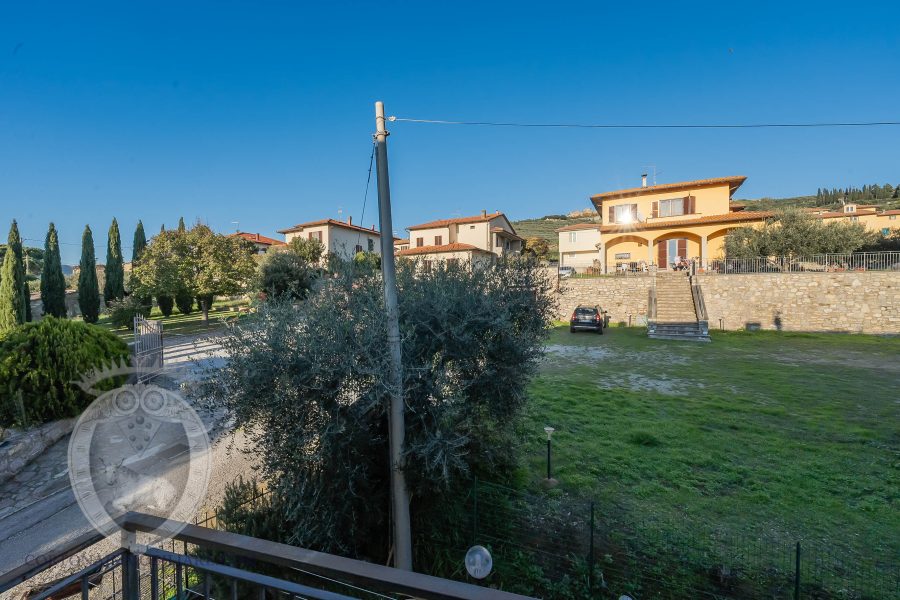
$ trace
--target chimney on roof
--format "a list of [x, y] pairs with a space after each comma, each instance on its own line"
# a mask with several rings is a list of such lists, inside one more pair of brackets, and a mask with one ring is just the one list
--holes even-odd
[[482, 217], [486, 217], [487, 213], [486, 209], [482, 209], [481, 214]]
[[642, 188], [646, 188], [647, 186], [647, 176], [649, 176], [645, 173], [641, 175], [641, 179], [642, 183], [641, 186]]
[[348, 225], [352, 225], [352, 216], [347, 215], [349, 216], [348, 217], [347, 221]]

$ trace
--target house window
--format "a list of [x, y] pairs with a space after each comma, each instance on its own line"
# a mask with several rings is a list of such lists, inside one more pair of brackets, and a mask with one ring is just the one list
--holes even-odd
[[682, 198], [663, 200], [659, 202], [659, 216], [662, 217], [677, 216], [685, 214], [684, 207], [684, 202]]
[[430, 260], [423, 260], [422, 264], [422, 268], [423, 272], [427, 273], [431, 273], [432, 261]]
[[369, 252], [373, 252], [374, 250], [374, 240], [370, 238], [368, 240], [368, 250]]
[[434, 245], [438, 246], [442, 245], [442, 236], [435, 236], [434, 241]]
[[854, 222], [858, 221], [858, 217], [856, 216], [852, 216], [851, 215], [850, 220]]
[[576, 242], [577, 232], [572, 231], [574, 232], [569, 232], [569, 242], [572, 243]]
[[846, 205], [844, 208], [844, 212], [849, 213], [855, 212], [856, 210], [856, 205]]
[[416, 247], [423, 247], [424, 245], [424, 238], [420, 237], [418, 238], [416, 238]]
[[355, 250], [356, 253], [360, 253], [363, 251], [363, 247], [360, 245], [356, 245]]
[[889, 220], [896, 220], [896, 215], [889, 215]]
[[447, 265], [450, 266], [454, 266], [458, 264], [459, 260], [458, 258], [450, 258], [446, 260]]
[[308, 237], [308, 239], [312, 240], [316, 240], [320, 242], [322, 242], [322, 231], [316, 231], [314, 232], [309, 232]]
[[624, 224], [636, 222], [638, 221], [637, 208], [637, 204], [627, 204], [623, 205], [609, 207], [609, 221], [612, 223], [617, 223]]

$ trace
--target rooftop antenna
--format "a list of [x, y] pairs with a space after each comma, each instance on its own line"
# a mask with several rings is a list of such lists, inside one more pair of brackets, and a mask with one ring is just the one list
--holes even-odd
[[343, 210], [342, 206], [339, 205], [337, 212], [339, 221], [342, 220], [342, 216]]
[[653, 186], [657, 185], [657, 169], [656, 165], [643, 165], [642, 168], [646, 169], [650, 169], [652, 173], [652, 184]]
[[237, 220], [233, 221], [230, 221], [232, 222], [230, 223], [235, 225], [235, 231], [237, 232], [241, 231], [239, 229], [239, 221], [235, 221]]

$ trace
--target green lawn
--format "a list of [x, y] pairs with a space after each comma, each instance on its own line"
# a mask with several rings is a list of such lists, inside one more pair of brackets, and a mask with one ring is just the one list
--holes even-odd
[[770, 552], [799, 540], [820, 553], [824, 548], [852, 563], [858, 559], [900, 561], [900, 518], [897, 511], [900, 482], [900, 339], [858, 335], [713, 332], [711, 344], [649, 340], [644, 329], [612, 328], [602, 336], [589, 333], [571, 334], [565, 326], [552, 331], [543, 368], [531, 387], [526, 429], [535, 439], [527, 462], [531, 486], [536, 489], [546, 467], [542, 427], [553, 425], [554, 476], [560, 480], [560, 493], [596, 499], [601, 531], [634, 526], [634, 536], [668, 536], [682, 543], [703, 546], [710, 537], [733, 539], [732, 546], [751, 540], [771, 542]]
[[[225, 318], [234, 318], [241, 314], [234, 309], [248, 306], [248, 301], [242, 300], [218, 300], [214, 302], [209, 314], [209, 323], [204, 325], [202, 312], [198, 310], [186, 315], [179, 312], [176, 307], [170, 317], [163, 317], [158, 307], [154, 307], [149, 318], [163, 321], [164, 334], [172, 334], [187, 335], [214, 331], [221, 328]], [[110, 323], [107, 315], [102, 314], [97, 324], [108, 329], [123, 338], [132, 338], [133, 332], [132, 328], [116, 328]]]

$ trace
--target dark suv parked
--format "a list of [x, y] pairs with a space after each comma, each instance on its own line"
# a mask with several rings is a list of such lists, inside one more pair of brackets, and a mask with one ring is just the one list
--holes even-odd
[[587, 306], [579, 305], [572, 314], [570, 322], [570, 331], [574, 332], [578, 330], [591, 330], [603, 335], [603, 330], [606, 325], [605, 320], [605, 315], [606, 311], [601, 310], [599, 306]]

